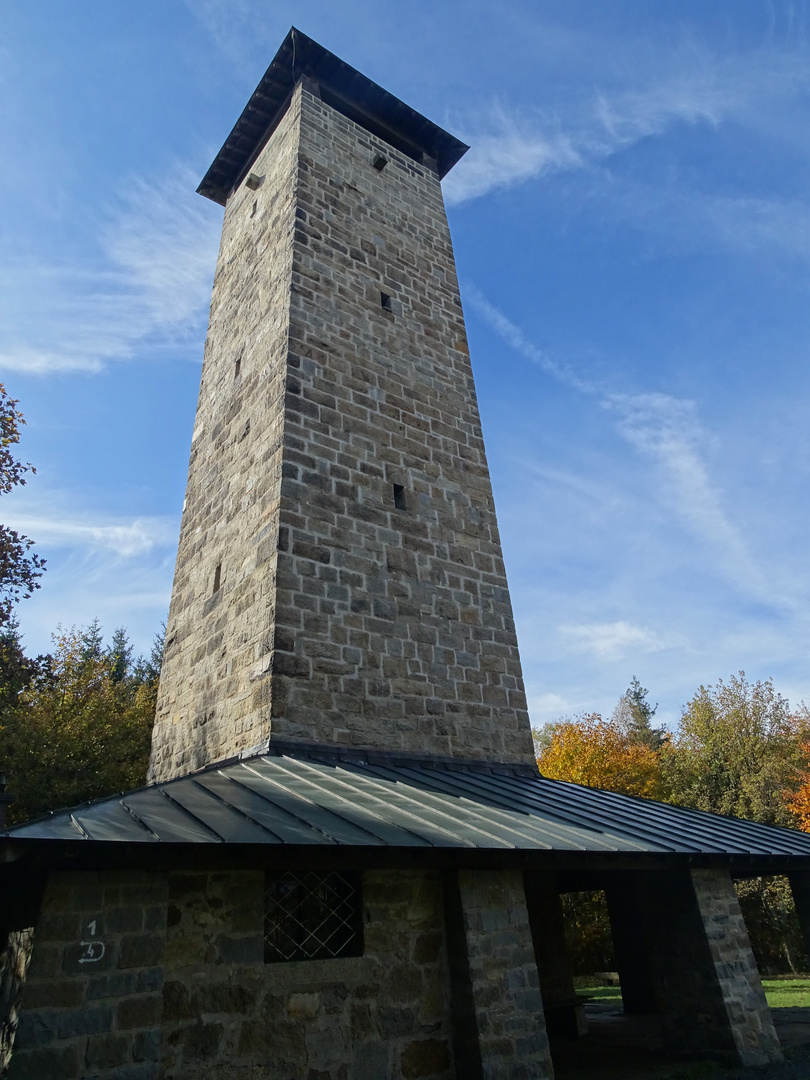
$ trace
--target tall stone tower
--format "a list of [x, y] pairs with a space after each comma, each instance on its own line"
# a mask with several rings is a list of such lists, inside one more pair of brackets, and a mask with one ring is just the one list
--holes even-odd
[[291, 31], [199, 189], [225, 206], [153, 741], [150, 780], [166, 780], [278, 739], [526, 763], [534, 760], [516, 638], [497, 527], [440, 180], [467, 147], [296, 30]]

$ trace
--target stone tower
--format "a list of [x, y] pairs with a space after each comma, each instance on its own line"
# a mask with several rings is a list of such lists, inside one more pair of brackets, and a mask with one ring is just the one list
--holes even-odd
[[533, 762], [529, 721], [440, 178], [467, 148], [296, 30], [292, 30], [199, 189], [225, 207], [173, 589], [149, 779], [163, 781], [278, 739], [520, 763]]

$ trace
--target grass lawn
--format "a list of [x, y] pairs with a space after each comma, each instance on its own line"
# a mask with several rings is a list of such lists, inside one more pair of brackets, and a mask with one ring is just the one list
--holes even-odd
[[[763, 979], [763, 985], [769, 1006], [773, 1008], [786, 1007], [810, 1007], [810, 977], [805, 978], [777, 979]], [[617, 987], [587, 985], [588, 979], [576, 979], [576, 993], [603, 1004], [614, 1003], [618, 1005], [621, 1001], [621, 989]]]

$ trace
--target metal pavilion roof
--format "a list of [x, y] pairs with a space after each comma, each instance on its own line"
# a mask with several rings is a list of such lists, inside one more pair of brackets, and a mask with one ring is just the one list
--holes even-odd
[[468, 149], [466, 145], [295, 28], [292, 27], [198, 188], [199, 193], [223, 205], [271, 134], [285, 110], [291, 93], [301, 75], [311, 76], [319, 83], [322, 100], [401, 151], [418, 160], [426, 153], [435, 160], [440, 177], [444, 176]]
[[12, 829], [5, 834], [9, 840], [82, 840], [114, 842], [269, 845], [510, 850], [582, 853], [664, 854], [785, 857], [810, 856], [810, 835], [547, 779], [530, 769], [431, 759], [408, 759], [386, 754], [339, 753], [305, 747], [265, 752], [209, 768], [198, 773], [64, 811]]

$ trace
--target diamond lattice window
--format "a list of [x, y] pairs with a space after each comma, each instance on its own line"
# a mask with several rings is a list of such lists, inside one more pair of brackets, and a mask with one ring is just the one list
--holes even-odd
[[267, 875], [265, 899], [265, 958], [266, 962], [314, 959], [362, 955], [362, 923], [360, 913], [360, 893], [357, 879], [351, 874], [333, 872], [327, 873], [306, 872]]

